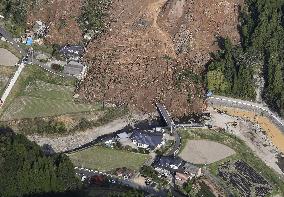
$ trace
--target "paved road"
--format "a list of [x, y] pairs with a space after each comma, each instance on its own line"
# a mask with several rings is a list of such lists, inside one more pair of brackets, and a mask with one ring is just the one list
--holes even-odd
[[87, 169], [85, 168], [75, 167], [75, 170], [76, 174], [80, 176], [81, 179], [84, 175], [87, 178], [97, 175], [104, 175], [108, 177], [108, 179], [113, 180], [117, 183], [116, 184], [124, 185], [132, 188], [142, 190], [147, 192], [156, 196], [166, 196], [166, 193], [163, 191], [158, 191], [153, 188], [149, 186], [142, 186], [130, 180], [126, 179], [122, 179], [109, 174], [96, 171]]
[[16, 82], [22, 71], [25, 66], [22, 62], [18, 67], [18, 68], [11, 80], [10, 79], [9, 83], [0, 99], [2, 103], [0, 104], [4, 104], [4, 103], [11, 91]]
[[283, 119], [279, 117], [276, 113], [272, 111], [266, 106], [262, 104], [242, 100], [238, 99], [225, 97], [221, 96], [213, 96], [207, 99], [207, 100], [209, 104], [218, 105], [236, 108], [244, 109], [256, 112], [257, 113], [262, 114], [266, 116], [272, 120], [281, 130], [283, 133], [284, 131], [284, 123]]
[[[16, 82], [22, 71], [25, 66], [26, 65], [22, 62], [21, 62], [17, 70], [12, 78], [9, 82], [9, 83], [0, 99], [0, 107], [2, 106], [9, 95], [12, 89]], [[13, 47], [19, 51], [24, 57], [27, 55], [27, 52], [18, 45], [13, 39], [13, 38], [10, 33], [5, 30], [4, 28], [0, 27], [0, 33], [5, 39], [11, 43]]]
[[181, 143], [181, 139], [176, 129], [177, 128], [173, 128], [173, 132], [175, 139], [175, 143], [171, 150], [166, 156], [172, 156], [173, 154], [175, 157], [178, 152], [180, 148]]
[[11, 43], [12, 46], [22, 54], [22, 56], [26, 56], [27, 52], [25, 49], [21, 48], [21, 46], [15, 42], [12, 35], [2, 27], [0, 27], [0, 35], [1, 35], [10, 43]]
[[171, 151], [167, 154], [167, 156], [171, 156], [173, 155], [175, 156], [178, 152], [180, 148], [181, 143], [181, 139], [176, 129], [176, 126], [170, 115], [170, 114], [167, 110], [165, 106], [159, 103], [156, 103], [157, 108], [160, 114], [164, 120], [166, 122], [167, 126], [171, 128], [171, 132], [173, 133], [175, 138], [175, 142], [174, 146], [173, 146]]

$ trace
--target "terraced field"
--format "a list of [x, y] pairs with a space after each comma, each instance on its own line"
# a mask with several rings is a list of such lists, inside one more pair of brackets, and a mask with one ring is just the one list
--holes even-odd
[[4, 113], [2, 119], [6, 121], [8, 120], [28, 118], [52, 116], [82, 112], [90, 111], [98, 109], [98, 106], [79, 103], [76, 103], [73, 98], [74, 88], [71, 86], [57, 85], [40, 81], [31, 81], [25, 88], [19, 97], [17, 97]]

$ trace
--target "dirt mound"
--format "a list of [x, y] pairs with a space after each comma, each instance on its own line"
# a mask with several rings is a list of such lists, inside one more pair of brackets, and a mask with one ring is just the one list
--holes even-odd
[[[80, 89], [81, 94], [88, 100], [103, 100], [107, 102], [119, 104], [128, 104], [140, 110], [147, 111], [153, 110], [153, 103], [159, 101], [166, 104], [167, 107], [174, 115], [179, 116], [194, 111], [199, 110], [203, 103], [202, 98], [203, 93], [201, 80], [193, 80], [193, 77], [186, 80], [180, 80], [179, 76], [185, 69], [194, 76], [199, 75], [205, 63], [208, 61], [210, 52], [216, 50], [214, 43], [215, 36], [218, 32], [216, 27], [212, 25], [211, 20], [221, 20], [217, 24], [225, 23], [228, 27], [223, 36], [229, 36], [237, 34], [236, 23], [235, 19], [238, 15], [234, 11], [235, 7], [229, 6], [224, 10], [220, 8], [220, 1], [217, 1], [212, 5], [204, 0], [199, 0], [194, 3], [190, 1], [182, 0], [114, 0], [112, 7], [109, 11], [109, 17], [110, 27], [105, 35], [89, 44], [85, 58], [92, 66], [89, 70], [88, 75]], [[227, 12], [231, 14], [232, 18], [221, 19], [219, 16]], [[204, 14], [204, 8], [209, 10]], [[191, 16], [195, 20], [188, 18]], [[230, 35], [225, 33], [230, 31]], [[230, 2], [239, 0], [231, 0]]]
[[38, 9], [32, 9], [28, 17], [28, 23], [31, 27], [34, 25], [35, 21], [40, 20], [49, 26], [49, 30], [48, 35], [46, 39], [47, 43], [54, 44], [60, 44], [60, 45], [68, 43], [73, 44], [79, 43], [82, 39], [82, 32], [80, 28], [79, 24], [77, 20], [81, 13], [81, 9], [83, 0], [55, 0], [51, 1], [45, 1], [38, 6]]

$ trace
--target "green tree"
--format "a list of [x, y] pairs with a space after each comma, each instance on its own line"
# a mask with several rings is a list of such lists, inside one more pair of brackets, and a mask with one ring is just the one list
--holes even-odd
[[40, 147], [34, 143], [29, 141], [22, 135], [13, 133], [12, 131], [6, 128], [1, 128], [0, 133], [0, 196], [10, 197], [15, 196], [29, 196], [34, 194], [38, 194], [50, 192], [61, 192], [70, 190], [74, 190], [80, 187], [80, 181], [75, 177], [74, 168], [69, 159], [65, 155], [57, 154], [50, 156], [45, 156]]

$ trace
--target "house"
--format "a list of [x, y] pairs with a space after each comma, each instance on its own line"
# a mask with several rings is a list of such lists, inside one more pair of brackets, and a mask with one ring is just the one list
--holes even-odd
[[26, 41], [26, 45], [29, 46], [31, 46], [33, 43], [33, 38], [31, 37], [27, 37]]
[[82, 63], [75, 61], [70, 61], [64, 66], [63, 73], [65, 74], [77, 77], [78, 78], [80, 78], [84, 69], [84, 65]]
[[178, 157], [170, 156], [161, 156], [156, 158], [152, 165], [153, 165], [154, 169], [160, 173], [167, 174], [172, 171], [176, 171], [182, 168], [185, 163], [185, 161]]
[[164, 137], [164, 136], [162, 133], [158, 132], [152, 132], [135, 130], [131, 135], [130, 138], [135, 145], [139, 148], [141, 148], [153, 150], [159, 148], [163, 145], [165, 144]]
[[115, 171], [115, 175], [119, 177], [123, 177], [125, 179], [130, 179], [134, 174], [134, 172], [132, 170], [128, 169], [125, 167], [121, 168], [117, 168]]
[[191, 176], [187, 174], [180, 172], [176, 172], [175, 177], [176, 183], [177, 183], [181, 185], [182, 185], [188, 181], [189, 180], [191, 180]]
[[188, 181], [195, 177], [200, 177], [202, 174], [202, 169], [190, 163], [186, 162], [183, 166], [181, 170], [180, 168], [176, 173], [175, 175], [176, 183], [182, 185]]
[[118, 138], [121, 143], [125, 142], [129, 140], [129, 135], [125, 132], [117, 134]]
[[107, 136], [105, 137], [101, 140], [106, 146], [113, 148], [111, 147], [115, 146], [113, 145], [116, 144], [116, 138], [115, 138], [111, 136]]
[[79, 60], [83, 55], [85, 51], [85, 48], [83, 46], [79, 45], [66, 45], [60, 49], [59, 52], [64, 56], [66, 57], [64, 58], [75, 60]]

